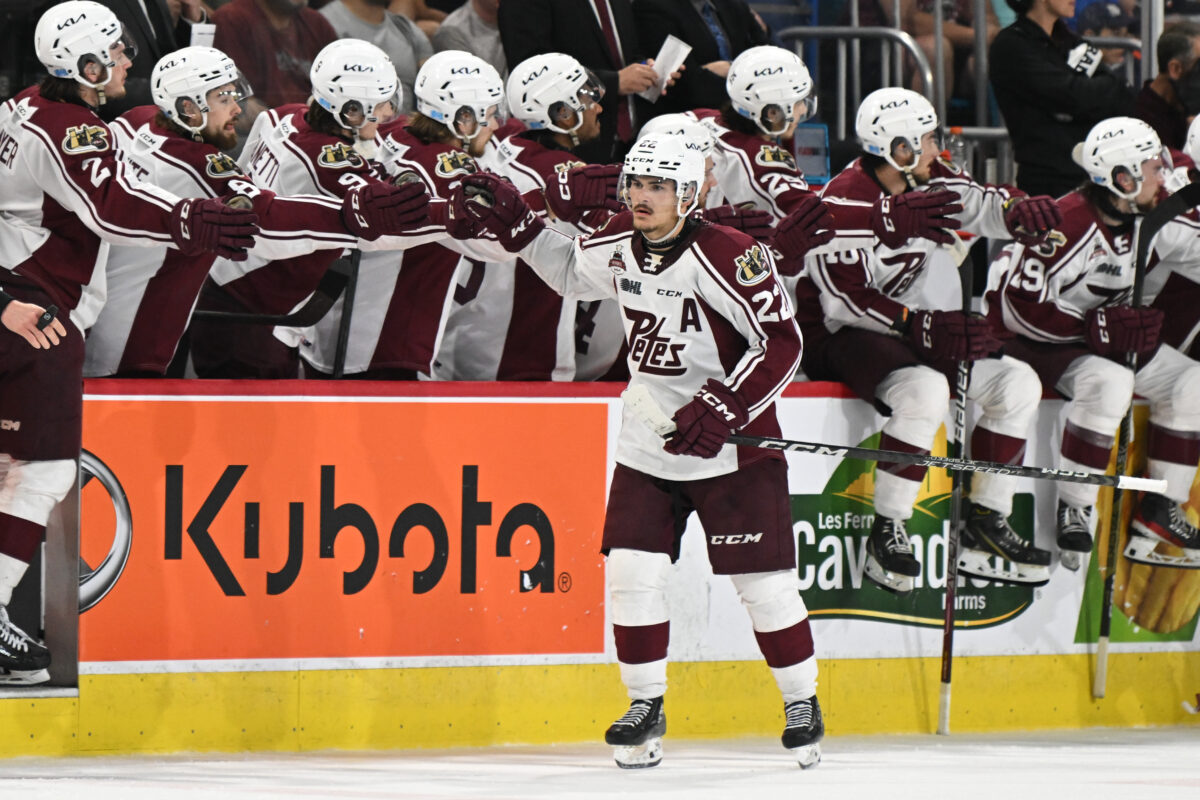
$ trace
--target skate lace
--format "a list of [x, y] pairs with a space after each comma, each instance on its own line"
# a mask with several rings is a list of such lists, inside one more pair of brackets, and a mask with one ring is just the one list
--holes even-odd
[[652, 707], [651, 701], [639, 700], [634, 700], [627, 711], [621, 718], [616, 721], [615, 725], [626, 725], [635, 727], [641, 724], [650, 714]]
[[1188, 540], [1193, 541], [1200, 535], [1200, 531], [1188, 521], [1184, 513], [1180, 504], [1172, 501], [1169, 505], [1170, 526], [1172, 530], [1180, 531]]
[[894, 521], [888, 526], [886, 536], [885, 547], [888, 552], [892, 554], [912, 554], [912, 546], [907, 534], [905, 527], [902, 522]]
[[22, 631], [10, 622], [8, 616], [6, 609], [0, 606], [0, 641], [13, 650], [21, 652], [27, 652], [29, 648], [26, 638]]
[[1089, 525], [1090, 507], [1081, 508], [1065, 504], [1060, 507], [1060, 529], [1064, 532], [1072, 532], [1079, 531], [1089, 533]]
[[804, 728], [811, 727], [813, 720], [812, 702], [808, 701], [800, 701], [785, 706], [786, 728]]

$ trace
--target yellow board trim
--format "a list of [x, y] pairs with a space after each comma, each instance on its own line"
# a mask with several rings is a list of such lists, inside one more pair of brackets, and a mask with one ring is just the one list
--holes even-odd
[[[82, 676], [78, 698], [0, 698], [0, 752], [6, 756], [224, 751], [278, 751], [443, 748], [522, 743], [601, 742], [603, 730], [627, 703], [615, 664], [593, 665], [111, 675]], [[1200, 724], [1182, 705], [1196, 703], [1200, 685], [1200, 652], [1110, 654], [1107, 699], [1091, 699], [1091, 655], [958, 658], [955, 663], [951, 727], [956, 733], [1117, 726]], [[933, 733], [937, 722], [939, 659], [842, 659], [822, 662], [819, 694], [829, 735]], [[777, 736], [782, 728], [782, 704], [767, 666], [758, 662], [672, 663], [667, 707], [672, 739]]]

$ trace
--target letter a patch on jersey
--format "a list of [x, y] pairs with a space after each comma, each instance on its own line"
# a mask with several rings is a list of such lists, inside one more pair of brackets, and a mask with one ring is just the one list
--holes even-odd
[[735, 259], [737, 281], [744, 286], [754, 286], [766, 278], [770, 271], [763, 253], [759, 246], [753, 246], [743, 254]]
[[763, 145], [755, 158], [756, 163], [769, 167], [781, 167], [796, 170], [796, 163], [793, 157], [789, 152], [778, 146], [772, 145]]
[[206, 173], [210, 176], [216, 178], [230, 178], [242, 176], [242, 171], [236, 162], [228, 155], [224, 153], [211, 153], [206, 155]]
[[438, 176], [445, 178], [450, 178], [457, 175], [466, 175], [478, 171], [473, 158], [467, 153], [455, 150], [440, 153], [437, 157], [437, 164], [435, 171]]
[[343, 143], [324, 145], [316, 162], [321, 166], [333, 169], [350, 168], [361, 168], [366, 165], [361, 156], [350, 146]]
[[108, 133], [105, 128], [93, 125], [81, 125], [67, 129], [62, 145], [63, 151], [68, 154], [76, 154], [92, 152], [102, 152], [109, 149], [109, 144], [107, 138]]

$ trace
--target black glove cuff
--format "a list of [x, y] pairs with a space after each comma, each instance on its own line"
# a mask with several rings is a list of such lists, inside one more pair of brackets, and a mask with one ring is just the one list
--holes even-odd
[[912, 311], [905, 307], [900, 314], [893, 321], [890, 327], [891, 330], [896, 332], [901, 336], [907, 336], [912, 326]]
[[0, 289], [0, 314], [2, 314], [9, 304], [15, 300], [15, 298]]

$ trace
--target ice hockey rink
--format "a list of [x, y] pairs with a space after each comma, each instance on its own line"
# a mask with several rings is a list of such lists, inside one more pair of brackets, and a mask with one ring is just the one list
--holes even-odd
[[649, 770], [618, 770], [603, 744], [370, 753], [326, 753], [140, 757], [21, 758], [0, 762], [0, 799], [157, 800], [316, 798], [521, 798], [677, 798], [681, 800], [807, 798], [811, 800], [937, 798], [1027, 800], [1076, 797], [1091, 800], [1200, 798], [1200, 727], [1129, 730], [1112, 729], [1030, 734], [827, 738], [821, 765], [802, 772], [775, 740], [665, 741], [664, 762]]

